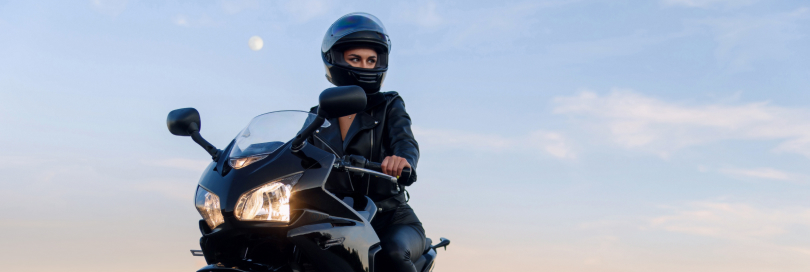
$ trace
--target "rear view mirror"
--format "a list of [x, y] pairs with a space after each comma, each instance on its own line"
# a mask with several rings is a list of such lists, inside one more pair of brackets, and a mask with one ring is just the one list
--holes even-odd
[[351, 86], [344, 86], [329, 88], [323, 91], [319, 98], [319, 105], [317, 117], [310, 125], [302, 130], [292, 141], [291, 148], [293, 152], [298, 152], [304, 145], [306, 138], [310, 137], [325, 121], [325, 119], [340, 117], [360, 112], [365, 109], [367, 101], [365, 91], [359, 86], [349, 85]]
[[318, 115], [328, 119], [329, 118], [336, 118], [357, 113], [365, 109], [367, 101], [365, 91], [359, 86], [350, 85], [330, 88], [323, 91], [319, 98], [319, 110]]
[[191, 136], [192, 139], [209, 153], [214, 161], [217, 161], [222, 151], [216, 148], [202, 137], [199, 132], [201, 127], [201, 121], [199, 113], [195, 108], [183, 108], [181, 109], [177, 109], [170, 112], [167, 117], [167, 126], [169, 130], [173, 135], [182, 136]]
[[168, 115], [167, 120], [167, 125], [169, 130], [173, 135], [182, 136], [191, 136], [192, 132], [200, 130], [201, 126], [201, 122], [199, 113], [196, 109], [192, 108], [183, 108], [171, 111]]

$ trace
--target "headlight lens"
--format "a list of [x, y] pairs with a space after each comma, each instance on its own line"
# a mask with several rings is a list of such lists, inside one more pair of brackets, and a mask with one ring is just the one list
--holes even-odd
[[235, 169], [240, 169], [249, 165], [255, 162], [263, 159], [267, 157], [268, 155], [269, 154], [264, 154], [262, 155], [257, 155], [240, 158], [232, 158], [228, 160], [230, 166], [234, 168]]
[[219, 197], [215, 194], [210, 192], [204, 188], [200, 186], [198, 186], [195, 199], [195, 205], [197, 209], [204, 219], [208, 225], [212, 230], [224, 222], [220, 207], [220, 201]]
[[235, 210], [235, 215], [239, 220], [248, 221], [266, 221], [289, 222], [290, 218], [290, 208], [289, 203], [292, 187], [298, 180], [303, 173], [297, 173], [270, 182], [253, 189], [245, 193], [240, 197]]

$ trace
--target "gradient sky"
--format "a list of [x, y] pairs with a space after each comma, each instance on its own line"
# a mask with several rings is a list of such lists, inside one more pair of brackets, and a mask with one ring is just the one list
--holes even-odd
[[[187, 250], [198, 248], [197, 214], [192, 200], [200, 172], [210, 159], [191, 139], [171, 136], [165, 126], [166, 113], [175, 108], [195, 107], [202, 113], [204, 137], [222, 149], [255, 115], [275, 110], [306, 109], [316, 104], [318, 92], [329, 87], [319, 55], [320, 42], [329, 24], [347, 12], [372, 12], [384, 22], [392, 37], [391, 67], [383, 90], [397, 90], [405, 99], [421, 149], [420, 180], [409, 189], [413, 206], [431, 238], [447, 237], [453, 240], [447, 251], [440, 251], [436, 271], [807, 271], [810, 266], [810, 33], [810, 4], [805, 1], [709, 0], [620, 1], [366, 1], [312, 0], [290, 1], [0, 1], [0, 230], [0, 263], [10, 271], [194, 271], [205, 263]], [[248, 48], [248, 38], [262, 36], [265, 48], [255, 52]]]

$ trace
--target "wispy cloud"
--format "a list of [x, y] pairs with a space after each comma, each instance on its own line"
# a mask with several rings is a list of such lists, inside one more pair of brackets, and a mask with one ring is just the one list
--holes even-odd
[[133, 184], [132, 188], [139, 191], [156, 193], [162, 195], [167, 198], [184, 201], [188, 201], [193, 199], [194, 195], [193, 191], [196, 185], [194, 183], [187, 180], [181, 180], [161, 178], [162, 179], [154, 179]]
[[788, 57], [793, 53], [789, 46], [794, 41], [806, 36], [800, 29], [802, 24], [806, 23], [810, 9], [803, 7], [792, 11], [756, 16], [745, 15], [730, 17], [725, 17], [686, 21], [687, 25], [702, 28], [708, 28], [714, 36], [717, 46], [715, 53], [716, 58], [733, 72], [753, 69], [756, 61], [772, 59], [780, 59]]
[[197, 171], [201, 171], [205, 169], [211, 162], [211, 160], [196, 160], [180, 158], [169, 158], [171, 159], [153, 160], [148, 160], [142, 161], [142, 164], [152, 166], [164, 167], [178, 169], [182, 170]]
[[630, 90], [614, 89], [610, 94], [603, 96], [587, 91], [571, 97], [559, 97], [553, 100], [555, 104], [554, 113], [572, 116], [585, 116], [585, 123], [610, 137], [616, 143], [625, 147], [651, 151], [663, 156], [682, 148], [717, 141], [731, 139], [769, 140], [781, 140], [782, 142], [773, 148], [774, 151], [798, 153], [810, 157], [810, 110], [802, 108], [789, 108], [776, 106], [766, 102], [732, 105], [724, 104], [688, 105], [662, 101], [636, 93]]
[[394, 8], [395, 19], [414, 24], [424, 28], [434, 28], [443, 24], [445, 20], [439, 13], [436, 2], [431, 0], [432, 1], [426, 1], [402, 2]]
[[189, 26], [188, 18], [184, 15], [180, 14], [182, 15], [177, 15], [173, 20], [174, 24], [180, 26]]
[[723, 168], [718, 171], [728, 175], [739, 177], [763, 179], [780, 180], [790, 181], [795, 180], [800, 177], [797, 174], [789, 173], [779, 170], [773, 168], [769, 168], [753, 168], [749, 169], [735, 168]]
[[559, 1], [532, 1], [501, 4], [485, 8], [473, 9], [444, 9], [433, 2], [422, 2], [421, 6], [409, 9], [408, 13], [424, 17], [406, 20], [431, 31], [436, 31], [444, 34], [441, 39], [428, 41], [416, 40], [416, 47], [411, 50], [422, 53], [426, 52], [439, 52], [447, 50], [461, 50], [481, 52], [498, 51], [507, 48], [515, 49], [519, 40], [530, 37], [544, 28], [537, 26], [537, 13], [544, 9], [555, 7], [577, 2], [577, 0], [563, 0]]
[[547, 47], [547, 52], [551, 59], [555, 59], [561, 62], [568, 63], [585, 63], [601, 58], [632, 55], [648, 47], [663, 43], [690, 35], [689, 31], [680, 31], [680, 32], [664, 34], [648, 34], [640, 32], [629, 35], [586, 41], [564, 43], [554, 44]]
[[220, 21], [216, 21], [207, 14], [203, 13], [195, 16], [189, 16], [185, 14], [178, 14], [172, 18], [172, 23], [178, 26], [185, 27], [198, 27], [213, 26], [223, 23]]
[[518, 151], [524, 151], [528, 148], [533, 151], [538, 150], [558, 158], [577, 158], [569, 141], [562, 133], [543, 131], [535, 131], [527, 135], [512, 137], [507, 137], [495, 134], [483, 134], [466, 131], [439, 129], [427, 129], [418, 127], [414, 127], [414, 133], [421, 146], [438, 149], [465, 149], [480, 150], [494, 152], [507, 151], [511, 152]]
[[255, 0], [225, 0], [221, 2], [223, 11], [228, 14], [235, 14], [240, 12], [243, 10], [251, 8], [255, 8], [259, 6], [259, 1]]
[[473, 46], [479, 49], [486, 49], [490, 47], [498, 47], [510, 45], [517, 39], [531, 33], [531, 28], [538, 20], [532, 17], [541, 8], [545, 6], [539, 2], [524, 2], [496, 8], [491, 10], [471, 12], [456, 20], [461, 21], [464, 27], [453, 32], [445, 42], [450, 46], [455, 47], [461, 47], [467, 49], [475, 49], [468, 47]]
[[696, 8], [726, 7], [737, 7], [751, 5], [759, 1], [757, 0], [661, 0], [662, 4], [669, 6], [676, 6]]
[[299, 23], [306, 22], [321, 15], [325, 15], [331, 6], [331, 1], [325, 0], [294, 0], [292, 1], [287, 1], [283, 6], [284, 9], [289, 16], [295, 21]]
[[125, 10], [128, 2], [127, 0], [92, 0], [91, 5], [92, 9], [102, 14], [112, 17], [116, 17]]
[[673, 208], [673, 214], [654, 218], [649, 221], [650, 226], [668, 231], [735, 240], [744, 240], [768, 238], [789, 233], [793, 227], [810, 227], [810, 208], [800, 207], [796, 208], [774, 209], [757, 208], [747, 204], [718, 202], [692, 202], [683, 207]]

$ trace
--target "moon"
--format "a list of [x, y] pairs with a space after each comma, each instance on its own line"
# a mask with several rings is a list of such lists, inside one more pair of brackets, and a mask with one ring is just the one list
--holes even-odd
[[249, 48], [254, 51], [258, 51], [262, 49], [264, 43], [261, 37], [257, 36], [253, 36], [249, 39], [248, 44]]

